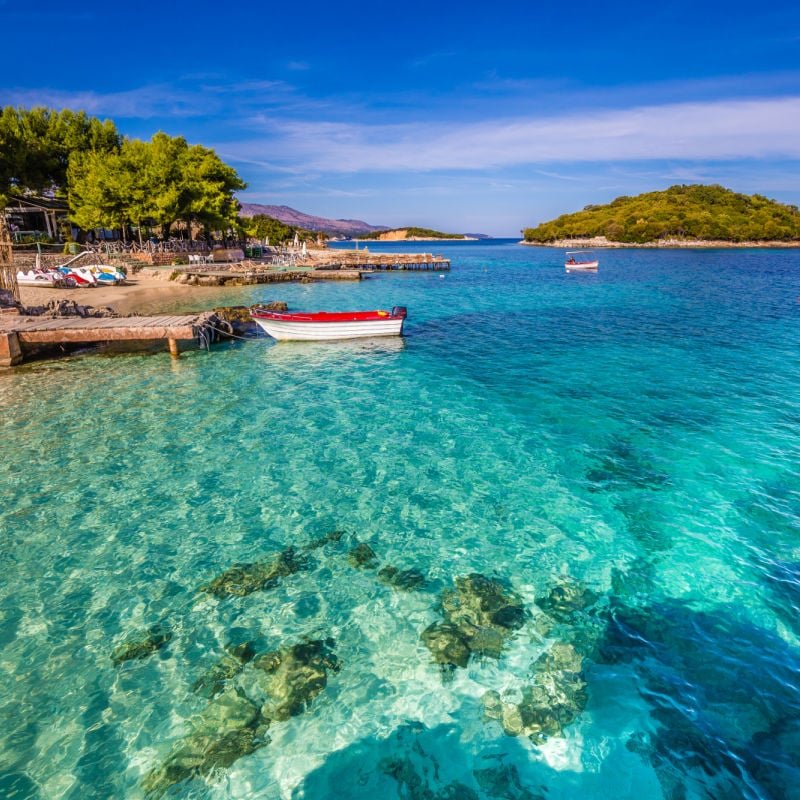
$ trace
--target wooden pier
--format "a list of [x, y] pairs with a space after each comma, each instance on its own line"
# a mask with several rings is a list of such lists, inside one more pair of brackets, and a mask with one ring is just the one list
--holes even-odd
[[208, 313], [187, 315], [115, 317], [30, 317], [5, 313], [0, 316], [0, 367], [10, 367], [21, 363], [30, 351], [42, 346], [81, 343], [132, 341], [166, 341], [171, 354], [176, 357], [179, 353], [179, 342], [193, 340], [213, 332], [212, 315]]
[[203, 286], [245, 285], [284, 282], [306, 282], [322, 280], [349, 280], [358, 281], [368, 274], [381, 271], [448, 271], [451, 267], [450, 260], [438, 255], [398, 253], [392, 254], [329, 249], [315, 250], [304, 259], [295, 257], [290, 264], [283, 265], [250, 260], [226, 265], [212, 264], [179, 268], [176, 280], [180, 283]]
[[320, 280], [346, 280], [359, 281], [368, 270], [347, 268], [340, 271], [336, 271], [317, 268], [291, 268], [281, 269], [273, 267], [260, 268], [253, 266], [246, 269], [234, 266], [225, 270], [202, 268], [182, 269], [179, 282], [192, 285], [205, 286], [243, 285]]
[[358, 251], [342, 251], [331, 249], [327, 253], [328, 259], [322, 263], [316, 262], [317, 271], [324, 271], [358, 269], [373, 271], [449, 271], [451, 267], [451, 261], [443, 256], [428, 254], [388, 253], [373, 253]]

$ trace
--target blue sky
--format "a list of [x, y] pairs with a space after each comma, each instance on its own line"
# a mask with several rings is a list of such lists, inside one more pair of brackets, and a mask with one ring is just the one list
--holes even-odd
[[617, 196], [690, 182], [718, 182], [740, 191], [761, 193], [785, 202], [800, 203], [800, 2], [772, 2], [568, 3], [295, 3], [127, 2], [0, 0], [0, 28], [5, 34], [0, 59], [0, 104], [81, 108], [114, 120], [125, 134], [147, 138], [159, 129], [215, 148], [249, 183], [241, 199], [291, 206], [313, 214], [395, 226], [414, 224], [449, 230], [515, 235], [525, 226]]

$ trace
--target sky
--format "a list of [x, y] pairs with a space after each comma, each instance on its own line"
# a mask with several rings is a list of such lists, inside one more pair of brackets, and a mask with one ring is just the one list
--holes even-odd
[[719, 183], [740, 192], [763, 194], [783, 202], [800, 203], [800, 2], [707, 2], [480, 2], [328, 3], [186, 2], [0, 0], [0, 104], [81, 109], [115, 122], [123, 134], [146, 139], [159, 130], [214, 148], [249, 184], [239, 199], [291, 207], [319, 216], [356, 219], [387, 226], [419, 225], [448, 231], [517, 236], [522, 228], [622, 195], [662, 189], [677, 183]]

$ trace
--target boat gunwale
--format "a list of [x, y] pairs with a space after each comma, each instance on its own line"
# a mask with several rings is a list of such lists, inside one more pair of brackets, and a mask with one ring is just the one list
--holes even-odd
[[405, 314], [392, 314], [391, 312], [379, 310], [369, 311], [325, 312], [283, 312], [253, 309], [250, 313], [254, 319], [262, 319], [275, 322], [327, 324], [370, 322], [384, 322], [395, 321], [405, 318]]

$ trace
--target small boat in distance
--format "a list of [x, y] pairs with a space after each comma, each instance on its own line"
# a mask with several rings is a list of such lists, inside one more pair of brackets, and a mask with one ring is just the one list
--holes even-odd
[[599, 266], [599, 260], [593, 256], [593, 251], [587, 250], [581, 250], [577, 251], [566, 251], [565, 267], [567, 271], [596, 271]]
[[387, 336], [400, 336], [407, 313], [406, 307], [396, 306], [390, 311], [381, 310], [338, 312], [286, 312], [272, 311], [257, 307], [251, 308], [251, 315], [260, 328], [277, 340], [311, 341], [348, 339]]

